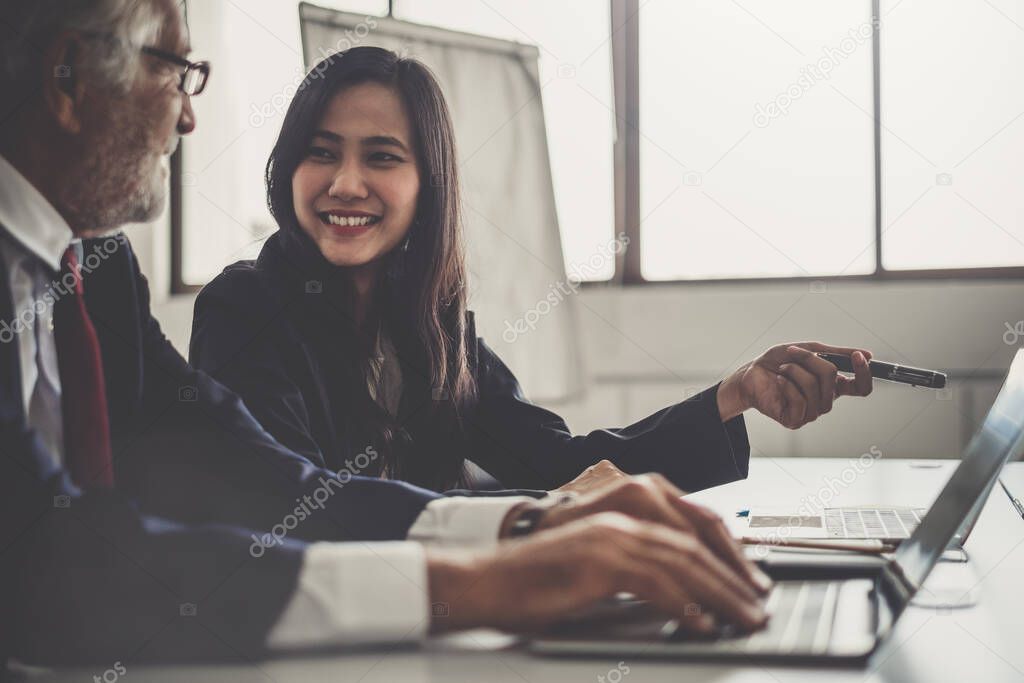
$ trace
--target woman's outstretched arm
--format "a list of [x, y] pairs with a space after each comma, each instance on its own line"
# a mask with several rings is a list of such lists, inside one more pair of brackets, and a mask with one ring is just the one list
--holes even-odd
[[[681, 402], [668, 407], [626, 427], [595, 430], [585, 435], [573, 435], [561, 417], [526, 400], [514, 375], [481, 339], [477, 346], [480, 403], [476, 413], [467, 423], [473, 443], [472, 459], [508, 487], [558, 488], [601, 460], [607, 460], [626, 473], [659, 472], [685, 491], [694, 491], [747, 477], [750, 448], [742, 413], [752, 407], [789, 429], [795, 429], [831, 411], [835, 399], [844, 395], [868, 396], [872, 389], [868, 351], [813, 342], [777, 345], [738, 369], [721, 382]], [[816, 356], [820, 351], [851, 355], [856, 377], [841, 377], [832, 364]]]
[[602, 460], [608, 460], [627, 473], [659, 472], [683, 490], [693, 491], [747, 477], [749, 446], [745, 424], [741, 415], [723, 423], [717, 407], [717, 385], [628, 426], [596, 430], [584, 435], [574, 435], [560, 416], [525, 399], [514, 374], [481, 339], [478, 351], [478, 380], [480, 401], [476, 412], [466, 425], [473, 445], [472, 459], [507, 487], [543, 488], [554, 489], [573, 479], [588, 467]]

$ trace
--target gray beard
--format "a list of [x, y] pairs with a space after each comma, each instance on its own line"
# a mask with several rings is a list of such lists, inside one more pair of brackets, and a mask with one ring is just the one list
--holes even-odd
[[129, 223], [150, 222], [162, 212], [166, 192], [164, 186], [154, 180], [158, 173], [149, 151], [154, 148], [148, 136], [147, 121], [136, 113], [122, 110], [116, 120], [110, 120], [106, 126], [83, 145], [80, 161], [62, 182], [61, 203], [73, 225], [88, 233], [109, 231]]

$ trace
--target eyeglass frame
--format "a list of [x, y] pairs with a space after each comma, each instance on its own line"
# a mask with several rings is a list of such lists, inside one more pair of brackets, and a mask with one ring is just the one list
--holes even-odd
[[[176, 54], [158, 48], [147, 46], [143, 46], [139, 49], [144, 53], [174, 64], [178, 66], [184, 67], [185, 71], [181, 75], [178, 88], [181, 92], [191, 97], [201, 94], [205, 88], [210, 74], [210, 63], [207, 61], [193, 62]], [[185, 82], [192, 71], [197, 71], [203, 76], [198, 88], [191, 92], [185, 91]]]
[[[211, 67], [208, 61], [193, 62], [174, 53], [150, 46], [142, 46], [138, 48], [141, 52], [185, 68], [178, 83], [178, 90], [191, 97], [199, 94], [204, 90], [209, 78]], [[199, 88], [189, 94], [184, 87], [186, 78], [192, 71], [199, 71], [203, 77]], [[115, 39], [111, 33], [93, 31], [82, 31], [81, 34], [88, 37], [108, 40]]]

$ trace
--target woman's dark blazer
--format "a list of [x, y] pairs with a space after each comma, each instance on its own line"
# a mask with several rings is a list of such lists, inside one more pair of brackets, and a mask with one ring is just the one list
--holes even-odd
[[[319, 466], [338, 470], [366, 447], [367, 442], [345, 418], [344, 406], [334, 405], [325, 367], [330, 359], [316, 338], [329, 323], [330, 272], [293, 258], [289, 234], [278, 232], [267, 241], [256, 261], [240, 261], [228, 267], [203, 289], [196, 300], [189, 361], [239, 394], [258, 421], [274, 438]], [[742, 415], [722, 424], [717, 407], [717, 385], [626, 427], [597, 430], [585, 435], [572, 435], [563, 418], [526, 400], [514, 375], [476, 333], [470, 313], [467, 329], [470, 366], [478, 387], [478, 404], [464, 416], [464, 434], [457, 438], [439, 433], [434, 423], [403, 394], [397, 418], [411, 439], [411, 448], [423, 449], [425, 458], [437, 449], [462, 449], [466, 457], [497, 479], [504, 488], [552, 489], [562, 485], [599, 460], [607, 458], [627, 473], [660, 472], [685, 491], [693, 491], [747, 477], [750, 447]], [[403, 364], [403, 388], [418, 380]]]

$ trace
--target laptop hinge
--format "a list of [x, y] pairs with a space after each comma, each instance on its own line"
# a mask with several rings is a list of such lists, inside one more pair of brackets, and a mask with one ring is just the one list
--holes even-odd
[[886, 564], [883, 574], [890, 576], [895, 580], [890, 582], [896, 585], [893, 586], [898, 590], [901, 603], [906, 604], [909, 600], [918, 590], [918, 586], [907, 577], [899, 563], [895, 561], [891, 561]]

